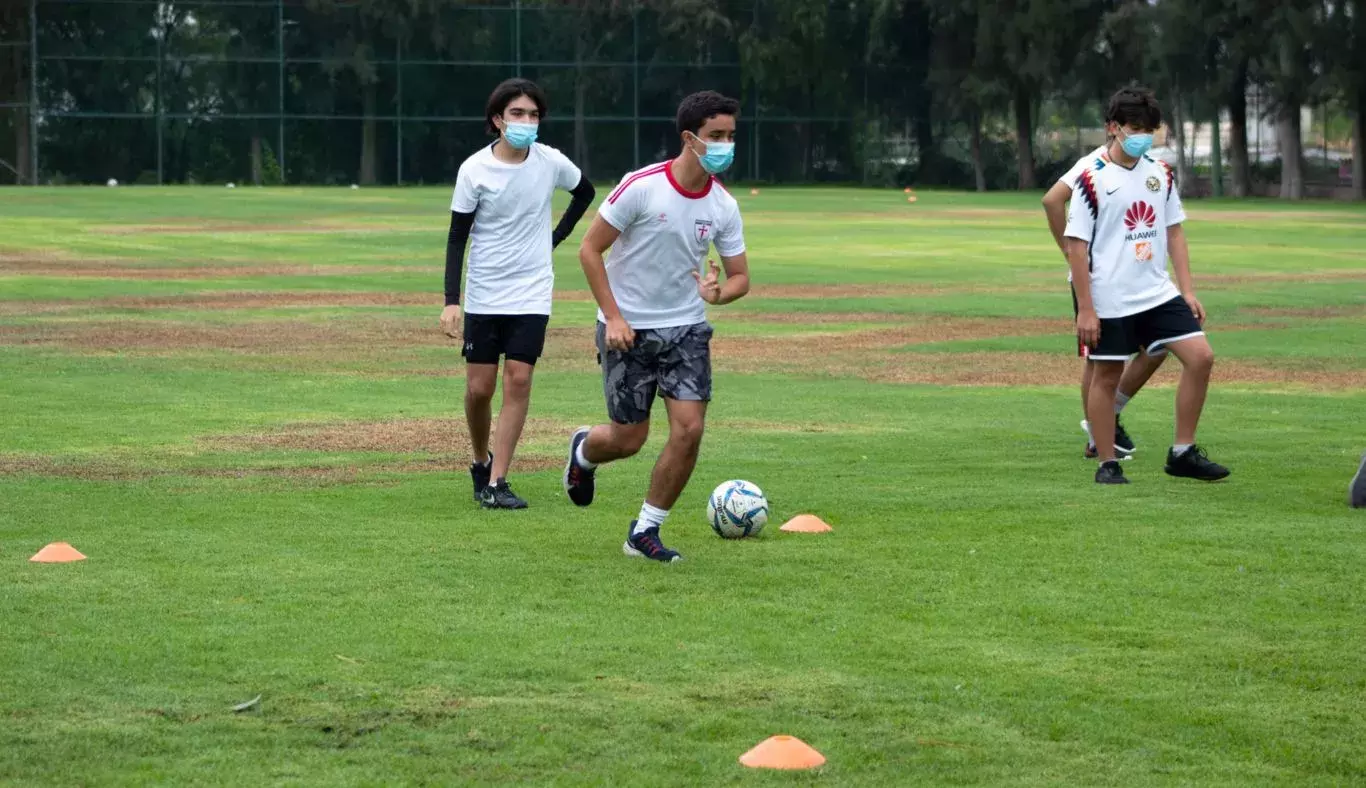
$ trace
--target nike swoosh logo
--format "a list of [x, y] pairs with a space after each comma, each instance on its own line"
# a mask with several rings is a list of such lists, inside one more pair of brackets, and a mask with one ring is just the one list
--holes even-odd
[[1118, 186], [1114, 188], [1106, 191], [1105, 193], [1107, 196], [1112, 194], [1119, 190], [1123, 186]]

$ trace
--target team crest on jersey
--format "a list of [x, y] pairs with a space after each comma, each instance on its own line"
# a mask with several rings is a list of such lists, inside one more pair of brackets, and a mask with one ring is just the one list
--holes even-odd
[[1136, 243], [1135, 250], [1135, 257], [1137, 262], [1150, 262], [1153, 258], [1152, 242], [1145, 241]]
[[1151, 192], [1155, 193], [1160, 191], [1161, 187], [1161, 181], [1155, 176], [1149, 176], [1145, 182], [1147, 189]]
[[711, 236], [713, 223], [710, 219], [699, 219], [694, 222], [695, 239], [699, 244], [704, 246], [712, 240]]

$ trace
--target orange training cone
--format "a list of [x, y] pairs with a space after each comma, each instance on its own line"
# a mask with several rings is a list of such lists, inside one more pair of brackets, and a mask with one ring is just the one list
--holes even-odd
[[906, 194], [911, 194], [913, 190], [909, 187], [905, 187], [902, 192]]
[[758, 196], [760, 192], [758, 188], [752, 188], [750, 191], [751, 196]]
[[826, 760], [823, 755], [796, 737], [785, 735], [776, 735], [765, 740], [741, 756], [739, 760], [742, 765], [753, 768], [786, 769], [790, 770], [815, 768], [824, 764]]
[[84, 560], [87, 557], [65, 542], [56, 542], [46, 546], [31, 558], [30, 562], [55, 563], [60, 563]]
[[834, 529], [817, 516], [806, 514], [796, 516], [780, 527], [780, 531], [803, 533], [820, 533], [829, 532]]

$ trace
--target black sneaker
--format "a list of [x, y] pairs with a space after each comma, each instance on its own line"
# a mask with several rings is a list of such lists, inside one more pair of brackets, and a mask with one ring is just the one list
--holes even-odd
[[470, 473], [473, 485], [473, 498], [475, 502], [481, 502], [481, 495], [483, 491], [490, 483], [491, 469], [493, 456], [490, 452], [488, 461], [482, 464], [478, 463], [472, 463], [469, 468]]
[[578, 448], [590, 432], [590, 427], [582, 427], [574, 432], [569, 443], [569, 454], [563, 477], [563, 486], [570, 500], [577, 506], [586, 507], [593, 502], [595, 491], [595, 471], [582, 468], [576, 460]]
[[497, 481], [486, 486], [480, 494], [479, 502], [484, 509], [524, 509], [528, 507], [528, 503], [513, 492], [505, 479], [498, 479]]
[[1112, 460], [1101, 464], [1097, 470], [1094, 479], [1097, 484], [1128, 484], [1129, 480], [1125, 477], [1121, 466], [1118, 461]]
[[1354, 508], [1366, 508], [1366, 455], [1363, 455], [1362, 463], [1349, 486], [1349, 504]]
[[1115, 429], [1114, 446], [1117, 453], [1128, 455], [1133, 454], [1136, 449], [1135, 445], [1120, 421], [1119, 415], [1117, 413], [1115, 423]]
[[[1116, 434], [1114, 447], [1118, 460], [1130, 460], [1133, 452], [1133, 443], [1121, 426], [1117, 416], [1116, 421]], [[1081, 420], [1081, 428], [1088, 436], [1088, 441], [1083, 453], [1085, 459], [1098, 459], [1098, 451], [1096, 445], [1089, 440], [1090, 433], [1088, 420]]]
[[681, 555], [675, 551], [665, 547], [659, 539], [657, 527], [647, 529], [638, 534], [634, 532], [637, 521], [632, 521], [626, 541], [623, 545], [623, 552], [628, 556], [646, 558], [665, 563], [670, 563], [681, 560]]
[[1169, 475], [1208, 481], [1215, 481], [1223, 479], [1230, 475], [1230, 471], [1225, 467], [1209, 460], [1204, 450], [1198, 446], [1193, 445], [1179, 456], [1175, 455], [1169, 450], [1164, 470]]

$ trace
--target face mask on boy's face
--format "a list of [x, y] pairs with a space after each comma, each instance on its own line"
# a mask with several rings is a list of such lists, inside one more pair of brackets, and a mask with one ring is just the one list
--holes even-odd
[[713, 175], [721, 173], [731, 166], [734, 156], [735, 142], [704, 142], [695, 135], [691, 135], [693, 139], [705, 145], [705, 153], [698, 153], [694, 147], [689, 146], [696, 156], [704, 170]]
[[515, 149], [521, 150], [529, 147], [536, 141], [538, 130], [538, 124], [518, 122], [505, 122], [503, 133], [509, 145]]
[[1121, 140], [1121, 146], [1125, 153], [1131, 157], [1138, 158], [1147, 153], [1152, 148], [1154, 136], [1151, 132], [1132, 132], [1119, 128], [1117, 133]]

